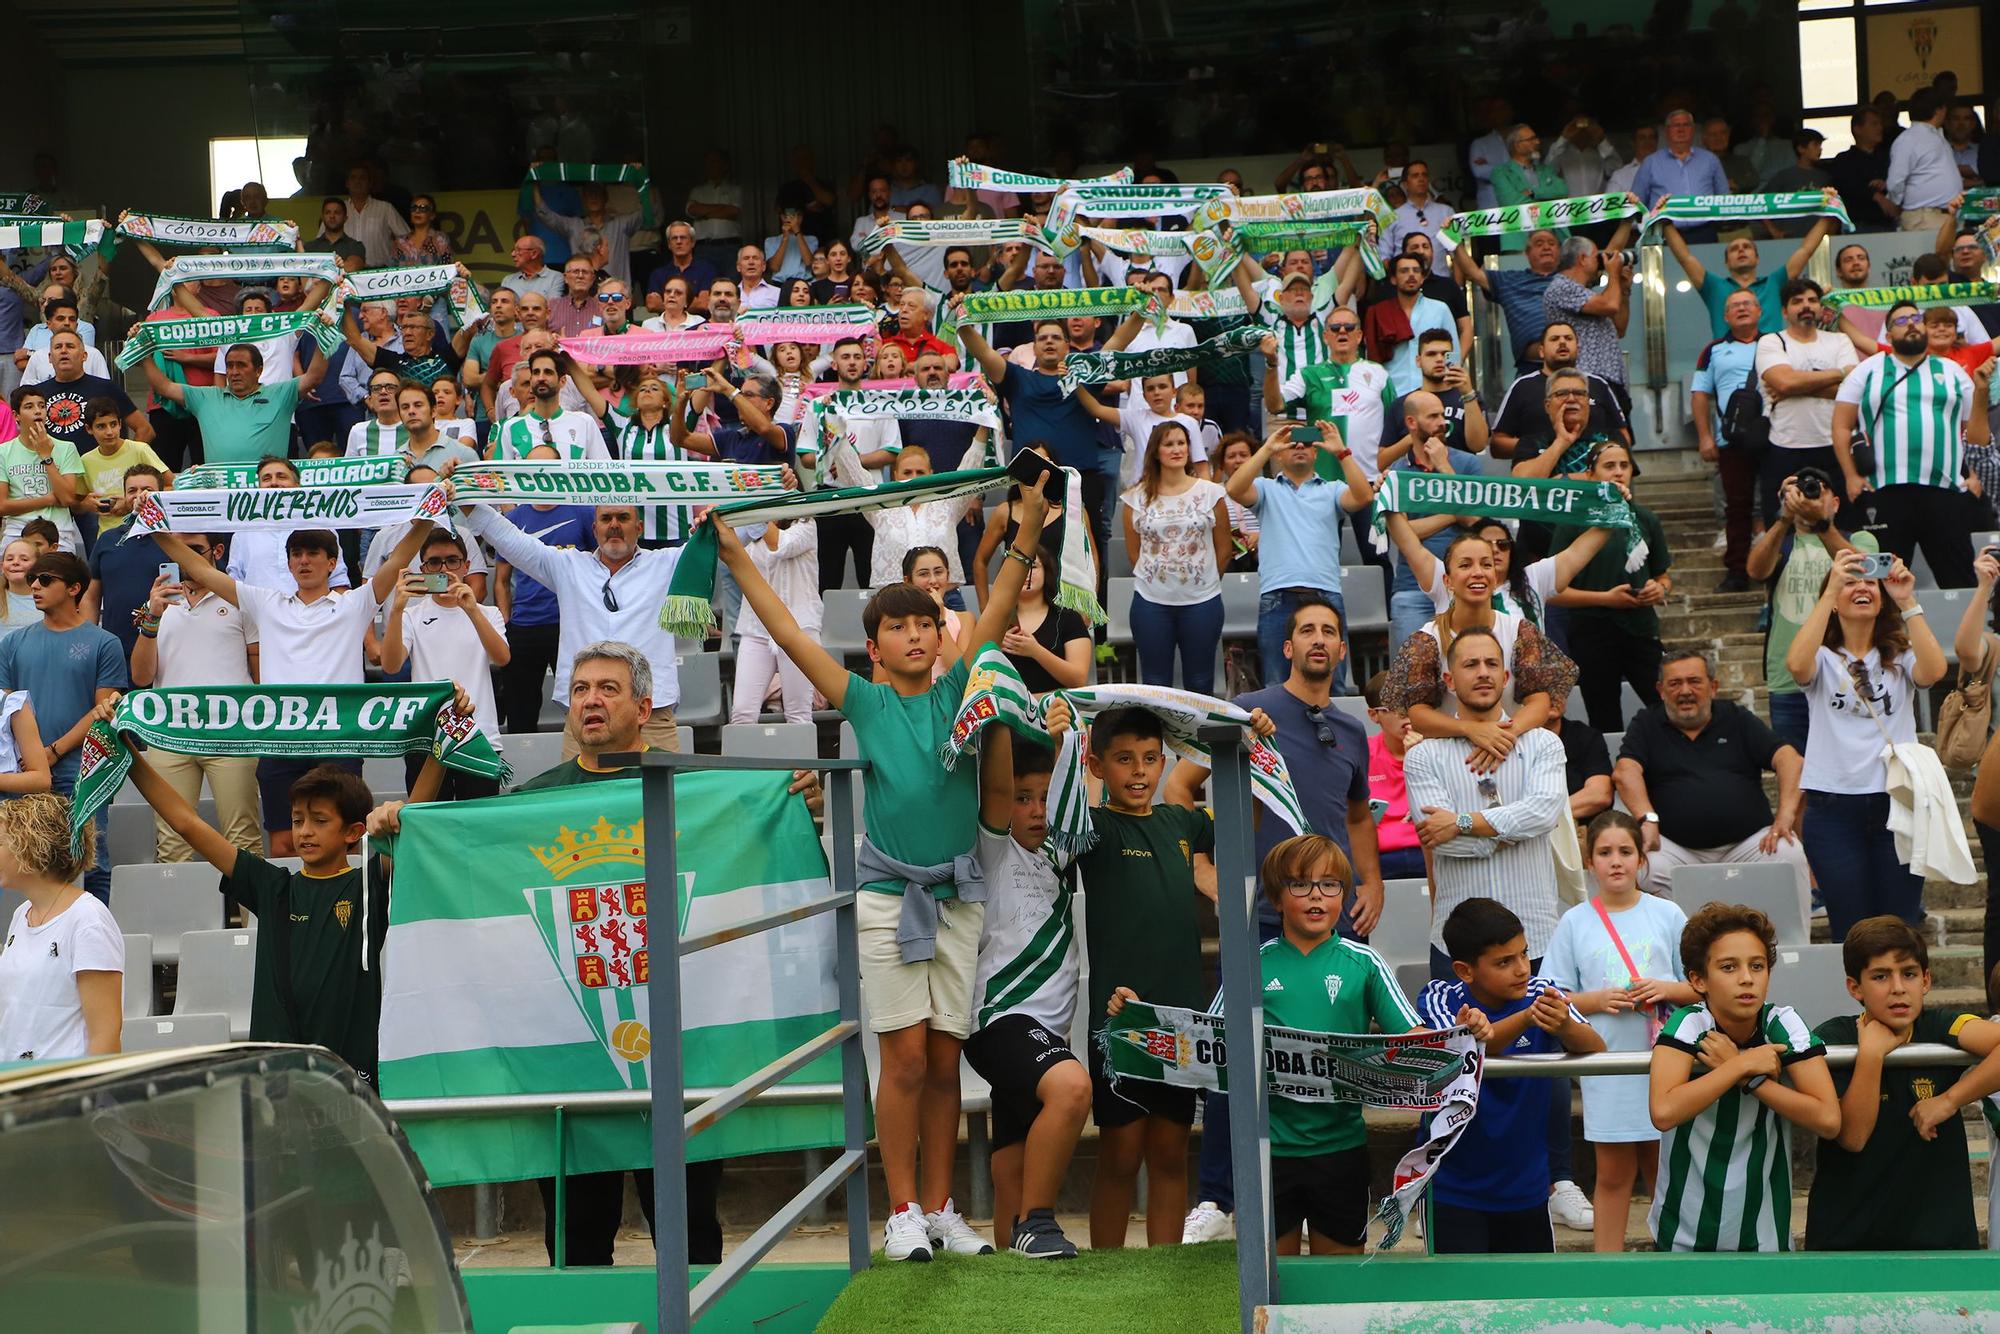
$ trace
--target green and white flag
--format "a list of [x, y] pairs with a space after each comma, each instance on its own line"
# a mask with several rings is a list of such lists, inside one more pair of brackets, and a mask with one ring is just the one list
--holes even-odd
[[896, 220], [879, 226], [862, 239], [855, 249], [862, 258], [873, 256], [892, 244], [902, 247], [991, 246], [1017, 243], [1044, 244], [1040, 229], [1019, 218], [982, 219], [948, 218], [944, 219]]
[[127, 212], [117, 222], [115, 234], [120, 237], [149, 240], [158, 245], [197, 247], [217, 246], [232, 251], [296, 251], [299, 227], [289, 220], [201, 219], [162, 214]]
[[131, 765], [130, 743], [135, 739], [145, 748], [194, 756], [312, 758], [335, 756], [384, 757], [428, 753], [446, 767], [507, 782], [511, 772], [471, 715], [457, 712], [451, 682], [381, 683], [360, 685], [240, 686], [133, 690], [122, 696], [111, 722], [93, 722], [82, 743], [73, 810], [73, 832], [79, 832], [124, 784]]
[[289, 531], [295, 529], [354, 530], [374, 529], [415, 519], [431, 519], [449, 528], [447, 489], [439, 483], [375, 485], [325, 485], [243, 490], [174, 490], [149, 492], [136, 507], [125, 541], [161, 531], [191, 532]]
[[1157, 325], [1165, 320], [1165, 306], [1152, 291], [1135, 287], [1101, 287], [1080, 289], [1021, 289], [968, 293], [958, 307], [944, 306], [939, 316], [938, 337], [948, 341], [957, 327], [1021, 320], [1064, 319], [1083, 316], [1124, 316], [1138, 310], [1147, 313]]
[[1244, 355], [1256, 349], [1268, 332], [1263, 328], [1250, 326], [1225, 331], [1188, 347], [1157, 347], [1136, 352], [1123, 351], [1072, 353], [1066, 359], [1060, 386], [1067, 394], [1082, 386], [1181, 372]]
[[627, 163], [542, 162], [531, 165], [523, 179], [520, 211], [523, 216], [532, 216], [532, 187], [539, 183], [591, 183], [603, 185], [626, 184], [635, 188], [640, 206], [640, 228], [652, 228], [655, 224], [652, 208], [653, 184], [648, 170], [642, 165]]
[[46, 217], [50, 216], [46, 203], [40, 196], [31, 192], [0, 192], [0, 215], [39, 216]]
[[[649, 929], [660, 924], [669, 966], [681, 969], [683, 1078], [688, 1089], [727, 1087], [839, 1023], [834, 916], [825, 914], [676, 959], [674, 935], [699, 934], [824, 898], [831, 892], [825, 855], [810, 816], [781, 773], [694, 772], [676, 778], [677, 886], [648, 886], [644, 876], [645, 829], [638, 778], [404, 807], [398, 835], [383, 981], [379, 1088], [389, 1099], [573, 1094], [650, 1088]], [[426, 1119], [404, 1127], [433, 1184], [507, 1181], [555, 1174], [554, 1117], [544, 1114]], [[838, 1099], [819, 1105], [743, 1107], [686, 1141], [688, 1158], [699, 1160], [836, 1145], [843, 1141], [842, 1107]], [[572, 1173], [650, 1167], [651, 1118], [623, 1113], [570, 1118], [568, 1168]], [[841, 1059], [835, 1051], [788, 1079], [793, 1084], [839, 1083]], [[653, 924], [651, 905], [668, 914]]]
[[1678, 227], [1777, 218], [1822, 217], [1834, 219], [1843, 231], [1854, 231], [1854, 226], [1837, 194], [1813, 190], [1791, 192], [1669, 196], [1646, 213], [1639, 238], [1642, 243], [1649, 241], [1658, 227], [1670, 221]]
[[2000, 215], [2000, 187], [1987, 187], [1967, 190], [1963, 193], [1959, 211], [1959, 219], [1967, 221], [1977, 221]]
[[[1078, 730], [1084, 729], [1086, 719], [1106, 710], [1138, 707], [1153, 713], [1161, 720], [1166, 746], [1178, 757], [1209, 768], [1213, 760], [1198, 735], [1202, 726], [1230, 722], [1244, 727], [1244, 743], [1249, 754], [1251, 795], [1297, 835], [1312, 832], [1294, 787], [1285, 760], [1275, 745], [1250, 733], [1251, 714], [1229, 702], [1183, 690], [1147, 685], [1109, 684], [1060, 692], [1071, 705]], [[1059, 767], [1052, 780], [1048, 798], [1050, 810], [1065, 809], [1086, 787], [1081, 756], [1067, 771]]]
[[[392, 485], [404, 483], [410, 465], [407, 457], [398, 453], [358, 458], [298, 459], [289, 461], [300, 473], [300, 487]], [[216, 490], [248, 490], [257, 488], [258, 462], [196, 465], [175, 475], [175, 489], [187, 491]]]
[[165, 308], [174, 286], [210, 278], [225, 278], [239, 283], [256, 282], [282, 277], [293, 276], [333, 284], [341, 279], [343, 271], [334, 255], [322, 253], [295, 253], [264, 255], [185, 255], [174, 258], [159, 275], [148, 309], [155, 311]]
[[0, 226], [0, 251], [29, 247], [91, 249], [98, 247], [103, 241], [105, 225], [101, 218], [72, 221], [59, 218], [42, 219], [15, 216]]
[[227, 346], [309, 333], [327, 356], [344, 341], [339, 326], [327, 322], [325, 307], [315, 309], [243, 315], [214, 315], [142, 322], [115, 357], [115, 364], [123, 371], [158, 351]]
[[335, 293], [335, 300], [342, 303], [350, 301], [368, 302], [389, 301], [406, 296], [443, 296], [455, 328], [462, 328], [486, 316], [487, 311], [477, 285], [460, 272], [457, 263], [425, 266], [363, 270], [343, 277]]
[[1542, 201], [1532, 201], [1457, 214], [1447, 221], [1438, 234], [1439, 244], [1448, 254], [1469, 238], [1520, 235], [1524, 236], [1539, 229], [1562, 229], [1584, 227], [1615, 219], [1638, 215], [1641, 211], [1628, 195], [1619, 192]]
[[1822, 304], [1830, 308], [1849, 307], [1864, 309], [1883, 309], [1909, 301], [1922, 306], [1946, 304], [1970, 304], [1995, 300], [2000, 294], [2000, 284], [1984, 281], [1955, 281], [1935, 284], [1909, 284], [1861, 289], [1834, 289], [1825, 294]]
[[1378, 484], [1370, 539], [1385, 551], [1387, 544], [1387, 515], [1393, 511], [1413, 515], [1474, 515], [1552, 524], [1618, 529], [1627, 536], [1626, 571], [1641, 569], [1649, 553], [1627, 500], [1612, 482], [1445, 474], [1399, 469], [1385, 473]]
[[1041, 176], [994, 167], [955, 158], [948, 165], [948, 187], [953, 189], [1005, 191], [1033, 194], [1056, 193], [1075, 185], [1110, 185], [1131, 183], [1135, 174], [1131, 166], [1124, 167], [1104, 177], [1076, 180]]
[[462, 465], [451, 475], [456, 504], [568, 504], [590, 506], [706, 506], [729, 500], [785, 493], [782, 467], [709, 462], [653, 462], [583, 459], [502, 461]]

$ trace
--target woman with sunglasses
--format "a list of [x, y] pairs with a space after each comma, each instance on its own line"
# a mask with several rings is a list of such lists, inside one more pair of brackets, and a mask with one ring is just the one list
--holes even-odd
[[1890, 807], [1884, 745], [1916, 741], [1915, 693], [1945, 676], [1947, 660], [1915, 596], [1915, 577], [1897, 557], [1886, 579], [1864, 577], [1865, 554], [1851, 549], [1839, 554], [1811, 613], [1804, 619], [1786, 654], [1786, 666], [1807, 696], [1811, 722], [1801, 779], [1807, 802], [1800, 838], [1828, 912], [1833, 938], [1842, 939], [1853, 924], [1870, 916], [1893, 914], [1915, 925], [1923, 922], [1922, 881], [1897, 854], [1895, 837], [1886, 826]]
[[[1623, 731], [1621, 685], [1629, 682], [1641, 701], [1655, 698], [1662, 655], [1658, 610], [1671, 590], [1671, 554], [1661, 522], [1648, 507], [1631, 500], [1630, 482], [1634, 474], [1630, 447], [1619, 441], [1598, 442], [1587, 455], [1586, 479], [1612, 482], [1627, 498], [1634, 516], [1633, 542], [1603, 543], [1566, 588], [1548, 601], [1566, 610], [1566, 646], [1575, 663], [1590, 725], [1605, 733]], [[1586, 538], [1587, 528], [1559, 524], [1552, 532], [1551, 551], [1558, 555]], [[1642, 556], [1635, 568], [1627, 568], [1635, 555]]]
[[394, 240], [393, 246], [394, 264], [398, 267], [418, 267], [455, 262], [455, 253], [449, 240], [437, 226], [437, 208], [433, 196], [420, 193], [412, 196], [409, 211], [409, 234]]

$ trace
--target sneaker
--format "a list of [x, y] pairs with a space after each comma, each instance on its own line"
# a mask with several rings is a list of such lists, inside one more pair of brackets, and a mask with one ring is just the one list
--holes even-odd
[[1726, 575], [1717, 586], [1715, 592], [1725, 594], [1750, 592], [1750, 584], [1746, 575], [1732, 572]]
[[912, 1202], [892, 1212], [885, 1225], [883, 1246], [886, 1258], [892, 1261], [928, 1262], [933, 1258], [932, 1243], [926, 1215], [916, 1203]]
[[1811, 922], [1817, 922], [1828, 920], [1828, 912], [1820, 888], [1815, 884], [1811, 891]]
[[1016, 1220], [1013, 1226], [1010, 1247], [1011, 1252], [1030, 1258], [1043, 1259], [1075, 1259], [1078, 1249], [1065, 1235], [1056, 1220], [1053, 1210], [1044, 1208], [1030, 1211], [1026, 1218]]
[[1590, 1232], [1594, 1225], [1594, 1209], [1590, 1201], [1573, 1181], [1562, 1180], [1555, 1183], [1549, 1201], [1549, 1213], [1552, 1221], [1572, 1230]]
[[975, 1231], [956, 1210], [952, 1200], [948, 1199], [939, 1211], [923, 1215], [929, 1239], [933, 1247], [955, 1255], [991, 1255], [995, 1248]]
[[1182, 1245], [1234, 1239], [1233, 1219], [1212, 1202], [1203, 1201], [1189, 1212], [1184, 1223]]

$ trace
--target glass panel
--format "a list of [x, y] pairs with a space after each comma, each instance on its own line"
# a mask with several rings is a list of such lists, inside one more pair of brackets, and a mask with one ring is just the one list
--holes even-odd
[[1798, 9], [1802, 12], [1822, 10], [1843, 10], [1852, 8], [1852, 0], [1799, 0]]
[[300, 1329], [460, 1332], [471, 1328], [439, 1214], [412, 1158], [373, 1094], [355, 1090], [347, 1068], [305, 1051], [260, 1049], [252, 1056], [130, 1058], [82, 1065], [11, 1096], [0, 1083], [0, 1276], [10, 1327], [290, 1334]]
[[281, 193], [289, 190], [293, 177], [293, 161], [305, 153], [307, 141], [304, 137], [263, 139], [249, 138], [222, 138], [210, 140], [210, 199], [220, 201], [225, 193], [254, 180], [261, 183], [276, 182]]
[[1857, 99], [1856, 23], [1853, 18], [1833, 18], [1800, 22], [1800, 81], [1807, 107], [1851, 106]]
[[1849, 113], [1805, 118], [1802, 123], [1803, 127], [1819, 131], [1825, 138], [1822, 148], [1821, 162], [1824, 163], [1853, 145]]

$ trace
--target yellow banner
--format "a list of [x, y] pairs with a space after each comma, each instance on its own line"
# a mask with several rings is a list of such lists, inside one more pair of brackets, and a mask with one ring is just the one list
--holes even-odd
[[[514, 239], [525, 231], [516, 214], [519, 198], [518, 189], [439, 192], [432, 196], [438, 207], [437, 226], [451, 242], [457, 259], [466, 264], [477, 281], [488, 289], [515, 270], [510, 251]], [[301, 196], [270, 202], [271, 213], [299, 224], [301, 237], [308, 241], [318, 235], [321, 196]]]

